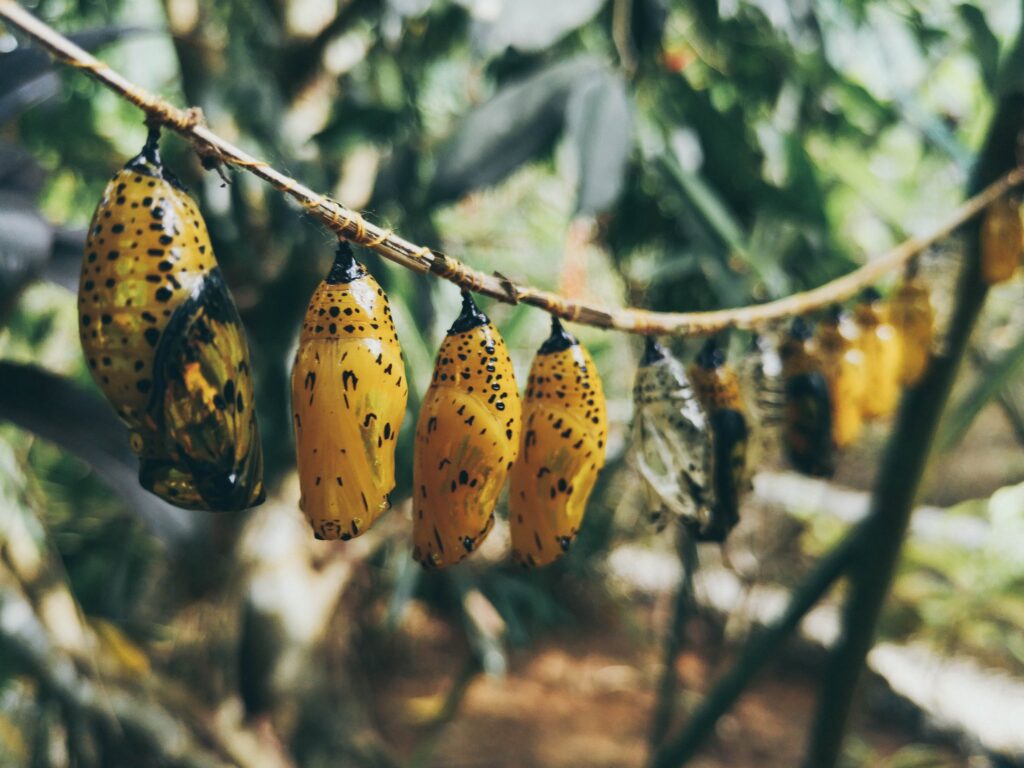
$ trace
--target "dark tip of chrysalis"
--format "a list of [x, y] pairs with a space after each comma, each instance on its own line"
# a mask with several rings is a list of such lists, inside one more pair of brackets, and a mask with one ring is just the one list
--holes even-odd
[[668, 357], [668, 351], [658, 341], [656, 337], [652, 335], [647, 335], [644, 340], [644, 351], [640, 363], [641, 366], [647, 366], [655, 363]]
[[810, 321], [801, 316], [797, 316], [793, 321], [789, 329], [789, 336], [794, 339], [801, 340], [807, 340], [813, 337], [813, 327]]
[[462, 291], [462, 307], [460, 313], [448, 331], [449, 335], [465, 332], [474, 328], [487, 324], [490, 320], [485, 314], [480, 311], [469, 292]]
[[539, 349], [539, 354], [549, 354], [565, 350], [578, 343], [577, 339], [566, 331], [558, 318], [552, 315], [551, 332], [547, 340], [543, 343]]
[[726, 355], [719, 345], [716, 337], [710, 337], [705, 343], [696, 357], [697, 364], [706, 369], [710, 370], [717, 369], [726, 363]]
[[159, 124], [149, 124], [148, 129], [147, 139], [140, 153], [126, 163], [125, 168], [142, 175], [165, 180], [176, 188], [187, 192], [185, 186], [169, 171], [164, 166], [159, 152], [160, 130]]
[[127, 168], [152, 176], [162, 177], [162, 162], [159, 151], [160, 129], [158, 125], [149, 125], [147, 139], [140, 153], [126, 163]]
[[329, 284], [335, 284], [348, 283], [365, 276], [367, 273], [363, 265], [356, 261], [354, 253], [348, 241], [340, 240], [336, 252], [334, 261], [325, 280]]
[[918, 276], [920, 269], [920, 259], [916, 257], [909, 260], [905, 266], [904, 277], [907, 280], [912, 280]]
[[861, 292], [860, 297], [861, 301], [865, 303], [872, 303], [881, 300], [882, 297], [880, 292], [875, 287], [871, 286], [871, 287], [866, 288]]

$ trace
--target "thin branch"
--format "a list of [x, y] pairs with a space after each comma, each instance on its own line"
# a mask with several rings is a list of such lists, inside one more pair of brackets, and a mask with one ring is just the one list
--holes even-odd
[[516, 282], [498, 273], [488, 275], [429, 247], [416, 245], [366, 219], [327, 196], [318, 193], [213, 133], [203, 123], [199, 109], [182, 110], [141, 88], [10, 0], [0, 0], [0, 18], [46, 48], [60, 62], [79, 69], [145, 112], [150, 123], [161, 124], [189, 141], [201, 156], [248, 171], [297, 201], [307, 212], [338, 235], [373, 250], [386, 259], [419, 273], [429, 272], [468, 290], [506, 303], [531, 305], [564, 319], [582, 324], [640, 334], [707, 335], [732, 327], [749, 329], [846, 300], [887, 274], [896, 271], [920, 252], [951, 233], [995, 200], [1024, 182], [1024, 169], [1015, 168], [950, 213], [942, 223], [924, 235], [911, 238], [862, 267], [817, 288], [768, 303], [732, 309], [690, 313], [656, 312], [631, 307], [615, 308], [571, 300], [561, 295]]
[[661, 746], [651, 764], [653, 768], [676, 768], [685, 764], [712, 734], [718, 721], [747, 689], [755, 676], [770, 659], [774, 658], [785, 640], [793, 634], [806, 614], [817, 604], [839, 578], [848, 571], [864, 547], [869, 528], [865, 522], [861, 522], [845, 536], [835, 548], [816, 563], [811, 571], [794, 591], [784, 613], [771, 624], [754, 633], [728, 671], [722, 676], [693, 713], [681, 732]]
[[698, 565], [698, 553], [696, 543], [686, 527], [680, 525], [677, 534], [677, 551], [682, 569], [680, 581], [675, 598], [672, 614], [666, 634], [663, 658], [663, 666], [658, 686], [649, 739], [650, 747], [653, 753], [662, 745], [675, 719], [679, 694], [679, 681], [676, 667], [678, 658], [686, 643], [685, 632], [686, 621], [694, 614], [696, 608], [693, 587], [693, 578]]

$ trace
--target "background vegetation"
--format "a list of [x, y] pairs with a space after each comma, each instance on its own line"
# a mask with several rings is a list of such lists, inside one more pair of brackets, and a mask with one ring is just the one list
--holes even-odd
[[[957, 202], [992, 109], [1000, 54], [1020, 20], [1016, 4], [821, 0], [812, 3], [633, 0], [346, 0], [180, 0], [92, 3], [43, 0], [30, 8], [135, 80], [180, 104], [201, 105], [212, 129], [407, 236], [488, 269], [577, 295], [659, 309], [710, 309], [772, 298], [823, 282], [938, 219]], [[579, 328], [604, 377], [612, 424], [609, 466], [590, 506], [581, 542], [564, 562], [538, 573], [519, 572], [506, 563], [501, 530], [476, 560], [448, 574], [422, 574], [408, 559], [407, 511], [402, 503], [371, 535], [341, 547], [311, 542], [298, 513], [286, 385], [300, 317], [333, 252], [332, 239], [282, 196], [247, 175], [206, 173], [184, 143], [166, 137], [164, 157], [199, 200], [249, 334], [272, 499], [255, 513], [209, 516], [178, 511], [141, 492], [122, 431], [92, 385], [78, 346], [74, 298], [84, 228], [108, 176], [141, 146], [145, 133], [139, 113], [78, 73], [54, 70], [45, 56], [0, 33], [0, 648], [0, 764], [117, 765], [140, 753], [154, 764], [388, 765], [399, 759], [426, 762], [476, 671], [516, 674], [549, 638], [624, 627], [635, 648], [652, 650], [639, 627], [662, 620], [631, 601], [607, 554], [624, 544], [655, 553], [673, 549], [637, 523], [639, 498], [624, 459], [636, 339]], [[909, 552], [884, 627], [891, 639], [914, 638], [1019, 675], [1024, 667], [1024, 507], [1020, 488], [995, 489], [1024, 480], [1024, 388], [1020, 282], [996, 290], [975, 340], [973, 366], [943, 431], [944, 471], [928, 492], [943, 507], [973, 497], [950, 513], [985, 525], [981, 542], [921, 540]], [[429, 379], [435, 349], [459, 305], [454, 287], [393, 268], [366, 251], [362, 256], [391, 297], [411, 383], [411, 409], [399, 440], [399, 500], [407, 495], [416, 407]], [[815, 508], [794, 519], [753, 504], [724, 561], [748, 586], [759, 579], [787, 586], [845, 525]], [[548, 319], [536, 310], [486, 306], [508, 341], [522, 378]], [[880, 429], [848, 458], [839, 481], [862, 487], [870, 481]], [[925, 260], [942, 312], [959, 248], [954, 241]], [[402, 695], [401, 678], [427, 666], [435, 669], [431, 701]], [[426, 712], [405, 735], [381, 710], [395, 700]], [[447, 654], [431, 655], [417, 637], [427, 626], [447, 637]], [[10, 606], [25, 606], [33, 620], [15, 622]], [[626, 759], [602, 764], [642, 765], [640, 750]], [[877, 765], [867, 746], [850, 758]]]

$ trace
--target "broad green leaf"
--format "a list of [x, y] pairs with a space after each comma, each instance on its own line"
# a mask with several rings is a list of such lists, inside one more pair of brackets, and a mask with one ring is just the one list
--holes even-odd
[[470, 191], [497, 183], [521, 165], [535, 158], [548, 149], [563, 125], [568, 94], [582, 81], [594, 75], [602, 67], [594, 57], [581, 56], [548, 66], [520, 81], [504, 86], [489, 100], [466, 115], [454, 134], [439, 152], [436, 172], [431, 185], [434, 201], [438, 203], [458, 198]]
[[168, 544], [176, 545], [184, 542], [203, 521], [189, 512], [172, 506], [142, 489], [137, 480], [137, 460], [129, 449], [127, 431], [105, 402], [63, 378], [35, 366], [0, 361], [0, 418], [56, 444], [89, 464], [148, 526], [155, 536]]
[[977, 416], [988, 402], [1000, 392], [1019, 372], [1024, 364], [1024, 334], [1015, 345], [1000, 359], [989, 364], [981, 372], [975, 385], [961, 400], [948, 410], [941, 427], [937, 443], [938, 450], [947, 451], [957, 445], [967, 432]]
[[633, 139], [632, 106], [626, 91], [626, 85], [619, 74], [608, 72], [584, 82], [573, 93], [569, 103], [567, 118], [567, 132], [576, 152], [578, 167], [577, 214], [594, 215], [606, 212], [617, 200], [621, 192]]

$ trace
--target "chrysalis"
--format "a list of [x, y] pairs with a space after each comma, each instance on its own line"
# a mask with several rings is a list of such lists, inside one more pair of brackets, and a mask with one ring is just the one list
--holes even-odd
[[863, 412], [866, 418], [873, 419], [888, 416], [896, 407], [900, 394], [900, 344], [895, 327], [888, 320], [885, 307], [878, 292], [873, 289], [866, 289], [855, 310], [855, 318], [861, 332], [860, 346], [863, 352], [866, 375], [866, 386], [863, 399]]
[[349, 539], [366, 531], [390, 505], [389, 496], [394, 487], [396, 439], [404, 416], [408, 393], [404, 367], [388, 300], [378, 283], [354, 257], [349, 243], [339, 243], [334, 264], [311, 298], [303, 324], [292, 373], [292, 405], [301, 493], [300, 504], [318, 539]]
[[801, 317], [796, 317], [780, 349], [783, 365], [786, 395], [786, 423], [784, 443], [789, 460], [798, 471], [812, 476], [829, 477], [835, 472], [835, 456], [832, 433], [832, 409], [829, 389], [813, 337], [813, 330], [809, 323]]
[[785, 421], [786, 397], [781, 357], [773, 338], [765, 334], [753, 334], [750, 346], [740, 366], [740, 375], [746, 410], [749, 415], [749, 426], [752, 433], [748, 453], [748, 474], [751, 475], [764, 459], [777, 451]]
[[863, 401], [865, 397], [866, 373], [865, 357], [859, 345], [861, 334], [856, 324], [842, 308], [836, 305], [821, 322], [818, 329], [817, 348], [822, 367], [828, 385], [832, 417], [832, 439], [836, 447], [841, 449], [853, 443], [859, 436], [863, 427]]
[[700, 528], [708, 523], [714, 502], [713, 481], [713, 447], [707, 415], [691, 385], [683, 364], [649, 335], [645, 340], [645, 350], [638, 369], [633, 390], [635, 413], [632, 431], [632, 459], [644, 483], [651, 520], [660, 529], [667, 524], [669, 514]]
[[912, 269], [889, 299], [889, 313], [900, 343], [900, 381], [903, 386], [913, 386], [919, 381], [927, 367], [934, 334], [935, 314], [927, 284], [919, 275], [916, 269]]
[[445, 567], [461, 561], [481, 543], [493, 527], [495, 506], [507, 474], [518, 454], [521, 422], [521, 404], [510, 358], [501, 336], [485, 314], [481, 313], [468, 293], [463, 293], [463, 310], [450, 329], [439, 350], [432, 381], [423, 401], [417, 425], [413, 477], [414, 529], [414, 558], [425, 567]]
[[174, 177], [163, 168], [158, 152], [158, 132], [152, 130], [143, 151], [112, 178], [92, 219], [87, 238], [78, 296], [80, 337], [92, 376], [130, 430], [131, 447], [140, 457], [140, 484], [176, 506], [216, 511], [239, 510], [264, 500], [262, 454], [257, 426], [248, 348], [238, 312], [220, 273], [203, 220], [195, 204]]
[[1024, 226], [1021, 221], [1019, 201], [1005, 196], [991, 203], [986, 210], [982, 223], [980, 250], [982, 279], [988, 284], [992, 285], [1008, 280], [1014, 273], [1020, 263], [1024, 238]]
[[607, 421], [604, 393], [597, 370], [587, 350], [553, 316], [551, 335], [540, 348], [532, 364], [523, 405], [523, 429], [521, 447], [510, 477], [509, 514], [513, 558], [521, 564], [532, 567], [545, 565], [557, 559], [567, 550], [578, 533], [588, 499], [605, 460]]
[[723, 542], [729, 532], [739, 522], [739, 504], [741, 496], [749, 486], [747, 466], [747, 448], [749, 435], [738, 377], [733, 368], [727, 364], [724, 352], [713, 338], [707, 341], [689, 370], [697, 395], [708, 414], [714, 448], [714, 467], [713, 480], [715, 500], [710, 520], [695, 532], [697, 540]]

